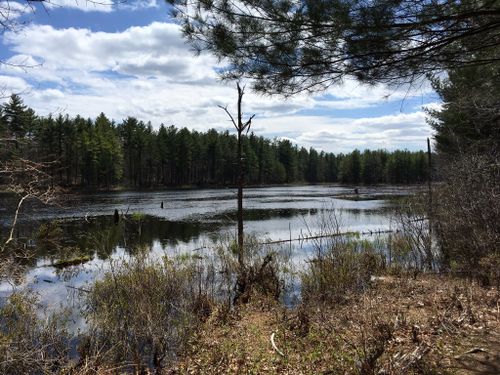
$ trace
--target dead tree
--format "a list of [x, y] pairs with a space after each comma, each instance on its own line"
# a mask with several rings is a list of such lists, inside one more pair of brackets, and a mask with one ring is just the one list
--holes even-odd
[[237, 235], [238, 239], [238, 257], [239, 273], [236, 288], [236, 298], [245, 291], [247, 282], [244, 254], [244, 237], [243, 214], [243, 198], [244, 176], [244, 156], [242, 150], [242, 136], [250, 131], [251, 122], [255, 115], [250, 116], [250, 118], [244, 122], [243, 120], [242, 105], [242, 99], [244, 95], [244, 87], [241, 87], [239, 83], [237, 83], [238, 98], [237, 107], [237, 118], [236, 120], [226, 107], [218, 106], [226, 112], [237, 132], [237, 153], [238, 175], [237, 211], [237, 225], [238, 231]]

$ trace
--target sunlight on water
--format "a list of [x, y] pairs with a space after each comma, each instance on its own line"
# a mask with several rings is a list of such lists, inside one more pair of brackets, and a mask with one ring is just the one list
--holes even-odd
[[[42, 302], [47, 308], [52, 309], [76, 303], [75, 294], [101, 275], [110, 265], [113, 260], [126, 258], [139, 249], [147, 249], [153, 257], [172, 256], [193, 252], [209, 257], [211, 251], [222, 238], [235, 237], [236, 191], [231, 189], [206, 190], [95, 193], [86, 195], [64, 197], [60, 206], [41, 206], [33, 203], [24, 210], [18, 229], [18, 236], [33, 239], [37, 244], [36, 258], [30, 260], [22, 282], [20, 286], [27, 286], [39, 293]], [[247, 234], [253, 234], [263, 242], [303, 238], [320, 234], [325, 217], [335, 214], [340, 223], [342, 231], [369, 232], [389, 229], [391, 225], [390, 214], [391, 203], [387, 197], [405, 195], [410, 191], [406, 188], [388, 187], [360, 189], [360, 195], [353, 195], [353, 189], [339, 186], [299, 186], [293, 187], [250, 188], [245, 190], [245, 230]], [[309, 241], [293, 241], [280, 246], [289, 250], [292, 263], [299, 268], [311, 255], [313, 247]], [[62, 246], [53, 246], [37, 236], [39, 226], [56, 220]], [[90, 257], [90, 261], [66, 267], [55, 267], [61, 260], [76, 259], [83, 256]], [[127, 218], [117, 225], [112, 222], [115, 208]], [[0, 293], [4, 296], [12, 291], [12, 284], [2, 283], [0, 287]], [[10, 219], [3, 209], [0, 219], [5, 229]], [[9, 207], [8, 198], [4, 198], [3, 207]], [[75, 326], [82, 324], [76, 315]]]

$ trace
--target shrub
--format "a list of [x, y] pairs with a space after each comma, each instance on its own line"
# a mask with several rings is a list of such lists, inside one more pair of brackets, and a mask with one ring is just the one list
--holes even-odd
[[105, 348], [108, 353], [106, 360], [111, 363], [132, 363], [132, 367], [138, 372], [147, 367], [154, 367], [159, 371], [181, 349], [200, 320], [205, 319], [210, 313], [212, 301], [206, 293], [203, 281], [204, 272], [194, 258], [174, 260], [164, 257], [163, 262], [156, 260], [148, 260], [145, 255], [140, 255], [132, 259], [113, 266], [110, 272], [94, 284], [85, 299], [86, 312], [89, 328], [86, 342], [81, 345], [80, 350], [83, 358]]
[[[394, 258], [395, 267], [402, 267], [406, 269], [423, 270], [423, 269], [432, 270], [434, 267], [436, 256], [433, 246], [431, 233], [429, 231], [429, 211], [430, 203], [428, 194], [423, 194], [419, 193], [404, 199], [397, 205], [393, 216], [398, 232], [390, 236], [389, 246], [391, 251], [390, 256]], [[390, 262], [392, 266], [392, 258]]]
[[339, 241], [325, 251], [321, 252], [318, 256], [310, 260], [308, 265], [302, 276], [302, 297], [305, 302], [311, 301], [340, 303], [344, 301], [350, 294], [362, 291], [368, 286], [372, 275], [378, 271], [382, 265], [382, 259], [380, 255], [375, 252], [373, 247], [368, 241], [350, 240]]
[[442, 263], [444, 268], [478, 278], [487, 283], [495, 282], [490, 277], [498, 277], [497, 273], [492, 273], [489, 269], [492, 260], [496, 259], [493, 264], [500, 258], [500, 160], [498, 156], [476, 155], [464, 155], [449, 164], [445, 176], [445, 181], [439, 188], [437, 192], [434, 224], [442, 251]]
[[0, 309], [0, 373], [7, 375], [12, 374], [42, 374], [52, 373], [62, 369], [69, 363], [69, 335], [67, 329], [67, 314], [63, 312], [59, 314], [51, 314], [44, 320], [37, 318], [38, 299], [31, 292], [15, 292], [6, 299], [5, 303]]
[[247, 302], [251, 298], [252, 294], [256, 293], [270, 297], [277, 300], [281, 296], [285, 286], [284, 277], [282, 274], [284, 264], [288, 262], [287, 256], [282, 252], [276, 251], [275, 247], [259, 243], [258, 239], [254, 236], [246, 236], [244, 244], [244, 269], [241, 269], [237, 257], [237, 242], [228, 238], [223, 238], [216, 250], [216, 267], [220, 269], [224, 279], [224, 285], [220, 289], [227, 291], [227, 296], [234, 302]]

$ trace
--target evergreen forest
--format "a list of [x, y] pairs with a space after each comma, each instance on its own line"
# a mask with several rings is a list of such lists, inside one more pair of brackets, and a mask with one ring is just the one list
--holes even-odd
[[[220, 186], [235, 185], [237, 181], [236, 136], [228, 131], [220, 132], [213, 129], [204, 132], [162, 125], [156, 131], [151, 124], [129, 116], [120, 123], [113, 122], [102, 112], [95, 120], [65, 115], [42, 117], [26, 106], [18, 95], [13, 95], [1, 106], [0, 137], [7, 140], [8, 146], [0, 156], [5, 159], [15, 155], [42, 162], [51, 162], [51, 176], [61, 186], [89, 188], [111, 188], [115, 186], [138, 188], [193, 186]], [[391, 152], [384, 150], [355, 150], [348, 154], [319, 152], [312, 148], [299, 147], [286, 139], [269, 140], [251, 133], [243, 138], [243, 152], [246, 183], [251, 185], [297, 183], [401, 184], [423, 183], [427, 178], [427, 157], [423, 151], [398, 150]]]

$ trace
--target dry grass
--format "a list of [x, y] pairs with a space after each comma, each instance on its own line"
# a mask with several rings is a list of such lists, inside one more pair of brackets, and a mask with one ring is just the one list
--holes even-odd
[[29, 292], [14, 292], [4, 301], [0, 309], [0, 373], [5, 375], [28, 374], [48, 374], [55, 373], [54, 369], [58, 368], [63, 372], [66, 368], [69, 349], [69, 334], [66, 328], [67, 316], [64, 312], [52, 315], [43, 320], [39, 319], [37, 315], [38, 301], [37, 296]]
[[85, 339], [78, 345], [82, 363], [87, 360], [93, 361], [94, 357], [100, 358], [102, 364], [112, 367], [116, 364], [120, 364], [131, 371], [144, 372], [149, 368], [154, 369], [159, 373], [164, 366], [172, 361], [177, 350], [181, 348], [199, 323], [209, 316], [212, 308], [212, 300], [202, 286], [206, 274], [201, 266], [189, 258], [174, 261], [165, 257], [162, 262], [151, 260], [144, 256], [138, 256], [132, 260], [124, 261], [117, 264], [100, 280], [95, 282], [85, 300], [85, 315], [88, 325]]
[[[390, 277], [377, 279], [373, 288], [360, 296], [353, 296], [347, 303], [337, 306], [302, 306], [292, 311], [266, 299], [253, 299], [249, 305], [243, 306], [225, 323], [219, 323], [216, 315], [206, 322], [204, 328], [191, 342], [181, 361], [169, 373], [209, 374], [213, 373], [250, 374], [273, 373], [296, 374], [495, 374], [500, 372], [500, 360], [498, 350], [500, 339], [499, 290], [482, 288], [470, 282], [434, 276], [421, 276], [415, 279]], [[281, 355], [271, 346], [270, 337], [274, 331], [276, 347], [285, 355]]]

